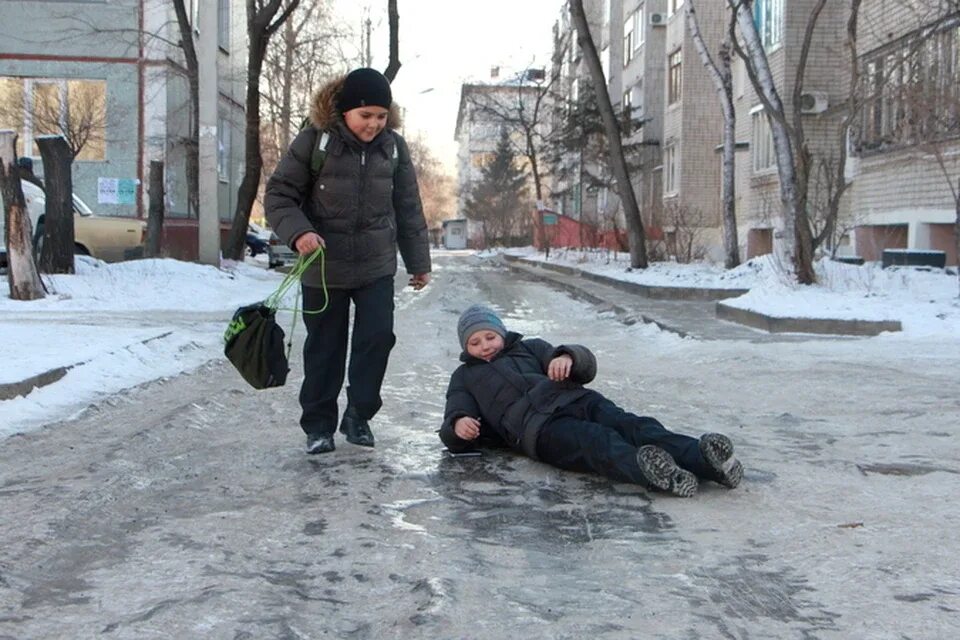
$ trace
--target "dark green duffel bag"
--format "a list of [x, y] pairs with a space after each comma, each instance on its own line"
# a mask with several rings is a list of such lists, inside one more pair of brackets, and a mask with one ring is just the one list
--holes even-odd
[[[325, 280], [323, 250], [319, 249], [307, 259], [300, 257], [275, 292], [264, 301], [238, 308], [224, 334], [224, 353], [246, 382], [256, 389], [284, 386], [289, 370], [289, 360], [293, 331], [297, 321], [300, 290], [299, 281], [303, 273], [316, 258], [320, 256], [322, 280]], [[293, 321], [290, 340], [285, 342], [285, 333], [275, 319], [285, 294], [293, 286], [298, 287], [293, 312]], [[321, 313], [326, 309], [329, 297], [320, 310], [304, 310], [303, 313]]]
[[225, 355], [249, 384], [256, 389], [283, 386], [289, 371], [288, 354], [285, 345], [285, 333], [276, 321], [276, 310], [269, 307], [263, 302], [238, 308], [225, 333]]

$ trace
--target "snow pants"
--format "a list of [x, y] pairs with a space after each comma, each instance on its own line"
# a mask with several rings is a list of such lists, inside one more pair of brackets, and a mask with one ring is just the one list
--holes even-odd
[[701, 455], [697, 438], [671, 432], [654, 418], [638, 416], [625, 411], [597, 392], [591, 391], [588, 395], [555, 412], [542, 427], [537, 440], [537, 456], [542, 461], [562, 469], [598, 474], [620, 482], [647, 484], [637, 461], [638, 447], [650, 444], [658, 446], [671, 455], [680, 467], [693, 473], [700, 478], [714, 480], [715, 475]]
[[[389, 355], [396, 341], [393, 331], [394, 311], [394, 277], [386, 276], [364, 286], [353, 289], [330, 289], [328, 309], [317, 315], [305, 311], [323, 308], [324, 296], [322, 288], [303, 286], [303, 318], [308, 332], [303, 351], [304, 377], [299, 396], [302, 412], [300, 423], [305, 433], [315, 435], [333, 435], [338, 423], [338, 398], [346, 373], [348, 380], [347, 397], [349, 405], [355, 408], [360, 417], [370, 420], [383, 405], [380, 393]], [[350, 308], [351, 300], [354, 306], [354, 318], [348, 368], [347, 360]]]

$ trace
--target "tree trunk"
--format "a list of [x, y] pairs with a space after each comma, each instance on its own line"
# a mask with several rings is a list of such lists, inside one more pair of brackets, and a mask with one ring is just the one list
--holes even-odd
[[74, 256], [75, 236], [72, 194], [72, 167], [73, 153], [64, 136], [43, 136], [36, 139], [43, 162], [46, 191], [42, 244], [39, 260], [39, 269], [45, 273], [74, 273]]
[[263, 164], [260, 141], [260, 81], [263, 64], [270, 38], [298, 6], [300, 0], [290, 0], [283, 12], [272, 22], [282, 4], [280, 0], [272, 0], [259, 10], [253, 0], [247, 0], [247, 24], [249, 43], [247, 75], [245, 140], [245, 162], [244, 175], [238, 190], [236, 210], [224, 252], [224, 257], [235, 260], [243, 260], [250, 213], [258, 192]]
[[27, 212], [18, 169], [15, 162], [15, 152], [16, 134], [10, 131], [1, 131], [0, 136], [0, 191], [3, 195], [6, 236], [7, 266], [7, 276], [11, 299], [17, 300], [33, 300], [45, 297], [43, 286], [36, 268], [32, 246], [31, 222]]
[[163, 161], [155, 160], [150, 163], [149, 188], [149, 208], [145, 254], [146, 258], [157, 258], [161, 256], [163, 226], [165, 213], [164, 166]]
[[183, 0], [172, 0], [177, 17], [181, 40], [181, 46], [183, 50], [186, 63], [191, 115], [189, 136], [184, 145], [186, 154], [185, 165], [188, 193], [188, 214], [199, 215], [199, 65], [193, 37], [193, 26], [190, 22]]
[[284, 48], [283, 67], [281, 81], [281, 99], [279, 123], [279, 143], [278, 147], [281, 153], [288, 148], [290, 141], [292, 110], [292, 97], [293, 81], [296, 70], [294, 66], [294, 56], [297, 36], [292, 21], [288, 20], [285, 24], [284, 33]]
[[736, 120], [733, 97], [730, 48], [729, 40], [723, 43], [719, 52], [720, 66], [715, 63], [706, 46], [698, 25], [694, 0], [688, 0], [686, 7], [686, 16], [688, 29], [695, 47], [717, 90], [724, 118], [722, 181], [722, 215], [725, 268], [732, 269], [740, 264], [737, 228], [735, 213], [735, 142]]
[[794, 150], [785, 119], [785, 113], [762, 45], [754, 21], [751, 4], [736, 0], [728, 0], [736, 18], [746, 49], [745, 62], [754, 87], [765, 106], [765, 110], [771, 129], [777, 161], [782, 217], [782, 224], [779, 235], [775, 234], [775, 251], [785, 265], [791, 265], [800, 284], [810, 284], [816, 281], [811, 264], [801, 264], [798, 249], [797, 215], [800, 204], [794, 160]]
[[582, 0], [570, 0], [571, 16], [577, 30], [577, 38], [590, 72], [606, 136], [609, 142], [610, 160], [618, 186], [627, 224], [631, 259], [631, 266], [635, 268], [646, 268], [648, 264], [645, 241], [645, 231], [624, 155], [619, 125], [611, 103], [601, 63], [587, 23]]
[[399, 17], [398, 13], [397, 0], [388, 0], [389, 47], [389, 58], [388, 65], [384, 73], [385, 76], [392, 84], [401, 66], [399, 58]]
[[[958, 179], [957, 187], [957, 191], [955, 192], [955, 227], [954, 231], [955, 235], [955, 245], [957, 260], [958, 286], [960, 286], [960, 198], [956, 194], [960, 194], [960, 179]], [[958, 290], [958, 295], [960, 295], [960, 290]]]

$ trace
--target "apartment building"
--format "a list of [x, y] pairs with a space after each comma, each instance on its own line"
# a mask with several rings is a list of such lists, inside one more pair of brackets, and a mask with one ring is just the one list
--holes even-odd
[[865, 89], [865, 102], [851, 139], [850, 188], [852, 244], [856, 253], [868, 260], [879, 260], [883, 247], [945, 251], [948, 264], [958, 265], [955, 230], [956, 202], [948, 184], [960, 189], [960, 21], [955, 2], [935, 0], [920, 3], [903, 0], [863, 0], [858, 28], [858, 52]]
[[[0, 33], [0, 105], [20, 105], [20, 109], [3, 108], [0, 129], [13, 129], [19, 134], [18, 155], [33, 157], [36, 171], [42, 174], [42, 165], [34, 139], [41, 134], [58, 133], [39, 113], [58, 109], [64, 126], [80, 112], [93, 110], [103, 115], [90, 119], [92, 136], [73, 163], [74, 191], [102, 215], [145, 216], [149, 165], [152, 160], [165, 161], [167, 218], [188, 217], [185, 158], [192, 115], [183, 52], [175, 43], [181, 40], [172, 3], [159, 0], [129, 0], [62, 2], [24, 0], [4, 3]], [[232, 218], [244, 160], [244, 109], [246, 52], [245, 3], [240, 0], [217, 0], [218, 4], [219, 86], [218, 158], [220, 215], [225, 221]], [[101, 178], [114, 178], [132, 187], [126, 198], [105, 200], [97, 189]], [[187, 0], [186, 6], [195, 23], [200, 0]]]
[[[687, 243], [699, 245], [688, 249], [697, 254], [708, 249], [713, 258], [721, 258], [720, 213], [721, 159], [717, 150], [722, 141], [723, 120], [720, 102], [714, 84], [701, 60], [690, 36], [682, 0], [668, 0], [664, 4], [666, 18], [663, 65], [664, 82], [659, 85], [663, 101], [662, 179], [663, 199], [663, 221], [669, 254], [676, 255], [678, 234], [688, 234]], [[715, 57], [726, 30], [726, 8], [722, 2], [698, 2], [697, 9], [699, 29], [709, 52]]]
[[[493, 69], [491, 75], [491, 83], [471, 83], [462, 85], [454, 136], [458, 144], [457, 164], [458, 182], [458, 212], [464, 212], [467, 199], [476, 183], [481, 177], [483, 168], [493, 160], [496, 148], [505, 127], [513, 137], [517, 148], [524, 149], [523, 133], [516, 123], [522, 112], [524, 121], [540, 127], [544, 126], [531, 118], [538, 98], [542, 101], [542, 92], [537, 84], [543, 81], [538, 70], [527, 70], [506, 81], [499, 79], [499, 69]], [[476, 242], [481, 234], [472, 221], [468, 221], [468, 240]], [[532, 197], [534, 193], [533, 182], [531, 177], [529, 191]], [[526, 159], [518, 155], [518, 161], [527, 164]], [[543, 104], [540, 108], [546, 113], [547, 105]]]
[[[810, 216], [816, 220], [823, 215], [820, 208], [834, 185], [829, 178], [836, 173], [845, 139], [841, 135], [841, 124], [847, 113], [846, 105], [850, 74], [845, 31], [849, 8], [845, 3], [828, 3], [821, 13], [813, 34], [802, 85], [803, 94], [801, 119], [815, 174], [810, 181], [809, 192]], [[772, 136], [768, 117], [747, 75], [743, 60], [736, 59], [733, 70], [734, 98], [737, 122], [736, 139], [747, 150], [736, 154], [736, 215], [743, 257], [747, 258], [771, 252], [782, 224], [779, 182]], [[788, 122], [792, 122], [794, 112], [791, 98], [797, 77], [804, 34], [816, 0], [758, 0], [754, 5], [755, 21]], [[841, 201], [841, 218], [848, 219], [849, 199]]]

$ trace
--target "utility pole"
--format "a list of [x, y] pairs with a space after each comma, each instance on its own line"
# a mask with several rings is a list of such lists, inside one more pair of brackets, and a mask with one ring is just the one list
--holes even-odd
[[217, 154], [217, 133], [218, 99], [217, 76], [218, 36], [217, 2], [207, 1], [199, 3], [199, 36], [197, 40], [199, 88], [199, 199], [198, 231], [199, 263], [220, 266], [220, 231], [218, 197]]

